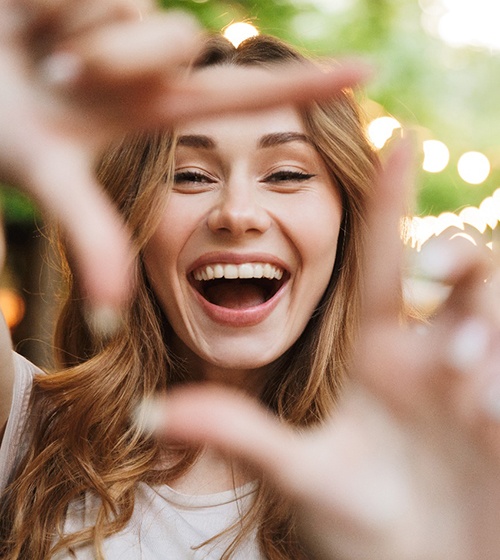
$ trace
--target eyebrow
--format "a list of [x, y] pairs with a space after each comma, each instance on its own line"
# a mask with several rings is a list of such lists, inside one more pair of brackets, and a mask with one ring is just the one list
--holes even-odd
[[[298, 141], [312, 144], [308, 136], [302, 133], [296, 132], [282, 132], [278, 133], [272, 133], [265, 135], [259, 140], [258, 147], [261, 148], [267, 148]], [[204, 135], [183, 135], [178, 138], [178, 145], [195, 148], [202, 149], [212, 150], [216, 148], [216, 143], [211, 137]]]
[[283, 144], [297, 141], [312, 144], [308, 136], [302, 133], [294, 132], [281, 132], [279, 133], [274, 133], [268, 134], [262, 137], [259, 142], [259, 148], [267, 148], [272, 147]]
[[178, 145], [195, 148], [210, 149], [215, 149], [216, 145], [213, 139], [208, 136], [204, 135], [183, 135], [178, 138]]

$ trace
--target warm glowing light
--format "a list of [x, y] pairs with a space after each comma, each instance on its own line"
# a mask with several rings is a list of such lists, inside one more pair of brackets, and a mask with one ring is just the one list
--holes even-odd
[[499, 208], [498, 201], [493, 198], [494, 197], [489, 196], [484, 199], [479, 206], [479, 210], [481, 214], [484, 218], [486, 222], [491, 229], [495, 228], [499, 218]]
[[403, 296], [406, 303], [419, 312], [419, 315], [423, 317], [429, 317], [434, 314], [439, 307], [446, 299], [450, 295], [451, 287], [439, 282], [413, 276], [408, 276], [403, 279]]
[[436, 140], [427, 140], [423, 142], [424, 157], [423, 168], [426, 171], [433, 173], [438, 173], [445, 169], [448, 164], [450, 158], [450, 154], [448, 148], [443, 142]]
[[238, 22], [230, 25], [225, 29], [223, 35], [236, 47], [245, 40], [251, 37], [259, 35], [257, 28], [250, 24], [245, 22]]
[[459, 214], [459, 216], [465, 224], [469, 224], [483, 234], [486, 229], [487, 223], [479, 208], [470, 206], [463, 209]]
[[476, 185], [484, 182], [489, 175], [491, 168], [488, 158], [483, 154], [479, 152], [467, 152], [460, 157], [458, 164], [458, 171], [461, 178], [468, 183]]
[[430, 216], [418, 217], [416, 216], [411, 219], [411, 223], [408, 227], [405, 242], [411, 242], [412, 247], [420, 250], [422, 246], [428, 239], [434, 235], [438, 217], [429, 215]]
[[475, 246], [477, 246], [477, 243], [475, 239], [470, 235], [464, 232], [459, 232], [450, 237], [450, 241], [451, 240], [458, 238], [462, 238], [466, 240]]
[[4, 315], [7, 324], [9, 328], [13, 328], [20, 322], [24, 315], [25, 309], [24, 300], [13, 290], [2, 288], [0, 291], [0, 308]]
[[384, 116], [375, 119], [369, 124], [367, 132], [370, 140], [376, 148], [381, 149], [390, 138], [395, 130], [401, 128], [401, 124], [393, 117]]
[[436, 222], [434, 226], [434, 235], [440, 235], [444, 231], [450, 227], [455, 227], [461, 230], [465, 229], [464, 228], [464, 224], [460, 217], [453, 213], [449, 212], [442, 212], [437, 218]]
[[499, 188], [494, 191], [494, 192], [491, 197], [493, 200], [493, 202], [495, 210], [495, 216], [500, 222], [500, 188]]
[[442, 40], [455, 47], [460, 47], [468, 45], [490, 49], [500, 50], [500, 35], [498, 31], [498, 23], [500, 16], [500, 6], [497, 0], [439, 0], [419, 0], [424, 14], [423, 20], [424, 26], [432, 32], [438, 34]]
[[452, 235], [451, 239], [458, 237], [464, 238], [475, 244], [474, 234], [469, 230], [468, 234], [465, 226], [471, 226], [483, 235], [488, 227], [492, 230], [496, 228], [500, 220], [500, 187], [492, 195], [485, 198], [478, 207], [469, 206], [462, 209], [458, 215], [452, 212], [444, 212], [437, 216], [430, 215], [421, 217], [408, 217], [403, 220], [402, 235], [403, 241], [419, 252], [422, 247], [430, 238], [439, 236], [449, 228], [455, 228], [456, 232], [451, 231]]

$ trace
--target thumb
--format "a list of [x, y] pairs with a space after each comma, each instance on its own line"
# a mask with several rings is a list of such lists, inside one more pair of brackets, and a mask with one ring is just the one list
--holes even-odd
[[169, 396], [141, 405], [136, 418], [139, 424], [153, 430], [158, 437], [184, 441], [193, 444], [207, 444], [242, 460], [261, 471], [288, 493], [294, 493], [297, 460], [299, 456], [300, 438], [291, 428], [287, 427], [251, 398], [237, 391], [215, 387], [192, 387], [173, 390]]

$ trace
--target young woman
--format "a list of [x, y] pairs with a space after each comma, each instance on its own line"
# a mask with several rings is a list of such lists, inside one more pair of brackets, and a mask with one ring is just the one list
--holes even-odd
[[[325, 419], [338, 399], [358, 319], [361, 240], [366, 199], [373, 186], [378, 162], [364, 135], [356, 104], [349, 93], [341, 90], [332, 100], [299, 108], [292, 106], [241, 115], [218, 116], [180, 126], [171, 134], [152, 134], [128, 139], [107, 153], [100, 166], [99, 177], [133, 233], [136, 260], [134, 297], [116, 334], [104, 339], [86, 326], [83, 292], [68, 271], [69, 295], [59, 321], [55, 345], [61, 369], [45, 375], [17, 356], [14, 403], [5, 432], [2, 450], [4, 490], [0, 515], [2, 558], [92, 557], [107, 558], [304, 558], [297, 536], [293, 508], [265, 482], [229, 459], [203, 449], [160, 443], [150, 435], [144, 435], [132, 416], [142, 400], [188, 382], [212, 381], [232, 386], [258, 397], [279, 419], [295, 426], [313, 425]], [[260, 68], [263, 74], [272, 73], [286, 63], [304, 61], [298, 53], [273, 38], [261, 37], [249, 40], [236, 49], [222, 39], [212, 39], [196, 62], [194, 76], [228, 77], [227, 67]]]
[[[378, 183], [368, 208], [361, 329], [355, 348], [352, 375], [331, 420], [305, 434], [300, 425], [314, 422], [334, 399], [316, 373], [335, 371], [329, 351], [307, 356], [317, 336], [331, 344], [324, 302], [335, 301], [344, 317], [342, 303], [329, 289], [297, 342], [269, 368], [261, 365], [295, 336], [284, 313], [270, 340], [259, 338], [268, 356], [247, 354], [248, 364], [239, 361], [242, 345], [220, 345], [217, 364], [204, 341], [231, 340], [230, 332], [248, 333], [253, 308], [282, 311], [274, 293], [304, 293], [302, 279], [315, 287], [335, 257], [332, 280], [346, 278], [339, 263], [349, 261], [352, 225], [358, 225], [356, 191], [332, 180], [353, 177], [344, 167], [331, 174], [331, 191], [320, 166], [316, 175], [293, 169], [310, 131], [323, 129], [314, 142], [328, 170], [344, 160], [327, 148], [335, 137], [354, 165], [359, 159], [358, 145], [341, 109], [337, 129], [326, 106], [307, 111], [303, 121], [289, 108], [261, 119], [217, 120], [181, 128], [179, 139], [129, 143], [103, 163], [101, 176], [111, 187], [119, 159], [140, 179], [142, 170], [163, 193], [155, 194], [139, 181], [120, 197], [124, 217], [137, 226], [136, 244], [152, 291], [139, 288], [148, 303], [140, 313], [136, 302], [129, 313], [149, 326], [140, 337], [131, 320], [115, 340], [101, 340], [76, 322], [63, 335], [62, 361], [73, 365], [58, 376], [37, 377], [28, 420], [34, 366], [10, 354], [7, 331], [0, 328], [0, 426], [9, 417], [0, 454], [0, 487], [12, 481], [1, 502], [2, 558], [92, 557], [100, 542], [107, 557], [221, 557], [225, 550], [244, 557], [300, 557], [290, 505], [304, 539], [322, 558], [455, 560], [498, 559], [499, 456], [498, 321], [493, 302], [496, 282], [483, 283], [490, 266], [470, 247], [443, 246], [424, 257], [423, 271], [454, 285], [454, 291], [439, 315], [423, 329], [402, 324], [399, 305], [400, 273], [399, 224], [408, 154], [398, 149]], [[190, 116], [320, 97], [355, 81], [360, 73], [356, 66], [321, 75], [301, 66], [286, 75], [270, 72], [227, 65], [217, 70], [195, 72], [188, 81], [178, 72], [179, 52], [185, 61], [189, 50], [177, 32], [192, 46], [196, 41], [193, 28], [175, 19], [130, 21], [130, 5], [124, 0], [46, 3], [26, 0], [1, 6], [4, 42], [0, 45], [0, 65], [5, 79], [0, 107], [0, 179], [17, 182], [63, 222], [78, 267], [80, 290], [93, 305], [118, 305], [127, 294], [125, 242], [114, 212], [104, 204], [90, 171], [92, 158], [104, 140], [148, 122], [169, 123]], [[197, 444], [208, 442], [227, 456], [158, 444], [142, 434], [145, 425], [165, 428], [164, 408], [142, 406], [134, 428], [123, 410], [149, 393], [173, 395], [168, 401], [167, 435]], [[218, 240], [253, 243], [265, 236], [281, 261], [268, 252], [252, 253], [264, 262], [226, 262], [219, 248], [196, 263], [197, 253]], [[334, 256], [329, 247], [315, 277], [308, 276], [319, 248], [303, 244], [304, 228], [318, 244], [337, 235], [335, 227], [318, 236], [325, 219], [337, 226], [339, 192], [344, 194], [346, 233]], [[277, 147], [293, 151], [286, 173], [276, 168], [256, 190], [238, 189]], [[279, 412], [269, 414], [228, 390], [186, 389], [186, 380], [202, 377], [235, 385]], [[172, 201], [183, 212], [189, 199], [188, 222], [170, 215], [179, 239], [168, 236], [169, 205], [144, 209], [149, 197], [163, 203], [167, 184], [176, 183]], [[227, 459], [228, 452], [267, 472], [270, 479], [258, 486], [258, 476]], [[175, 174], [168, 156], [159, 172], [161, 159], [174, 148], [183, 166]], [[142, 362], [162, 363], [163, 371], [154, 380]], [[298, 354], [293, 378], [279, 376]], [[300, 213], [284, 196], [303, 195]], [[288, 499], [282, 501], [267, 485], [271, 480]], [[302, 210], [316, 207], [318, 225]], [[311, 193], [321, 194], [325, 204], [318, 210]], [[162, 391], [167, 383], [182, 386], [178, 391]], [[265, 135], [259, 149], [249, 139]], [[300, 324], [302, 309], [289, 308]], [[229, 60], [220, 53], [203, 61]], [[11, 408], [14, 359], [17, 371]], [[158, 255], [169, 263], [167, 268], [158, 267]], [[234, 139], [234, 126], [246, 135]], [[310, 305], [314, 290], [303, 298]], [[222, 533], [209, 544], [196, 545]], [[142, 204], [133, 194], [145, 193]]]

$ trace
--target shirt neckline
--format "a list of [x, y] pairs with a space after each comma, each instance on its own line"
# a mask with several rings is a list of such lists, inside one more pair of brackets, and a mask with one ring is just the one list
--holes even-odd
[[252, 481], [239, 487], [220, 492], [209, 494], [190, 495], [179, 492], [173, 489], [169, 486], [165, 484], [157, 486], [152, 486], [153, 490], [165, 500], [177, 506], [194, 508], [209, 507], [215, 507], [241, 500], [253, 494], [257, 489], [257, 481]]

